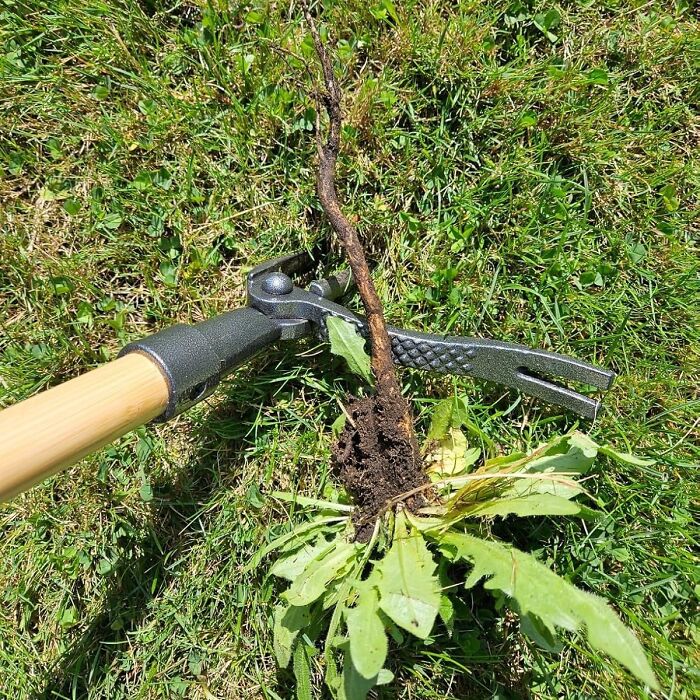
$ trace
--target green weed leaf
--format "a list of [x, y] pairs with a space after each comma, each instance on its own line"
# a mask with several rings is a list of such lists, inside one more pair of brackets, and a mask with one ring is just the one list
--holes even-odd
[[394, 674], [388, 669], [384, 668], [378, 673], [376, 681], [376, 685], [385, 685], [391, 683], [394, 679]]
[[543, 649], [555, 653], [561, 652], [563, 648], [563, 644], [555, 638], [551, 631], [537, 616], [529, 614], [520, 614], [520, 624], [521, 632]]
[[[491, 502], [498, 498], [517, 498], [536, 493], [546, 493], [569, 499], [585, 490], [571, 477], [586, 473], [593, 463], [599, 448], [589, 437], [575, 431], [566, 435], [557, 437], [527, 455], [516, 453], [487, 460], [481, 467], [463, 479], [456, 478], [453, 483], [457, 490], [448, 502], [448, 512], [470, 514], [473, 508], [483, 502]], [[541, 474], [542, 478], [522, 478], [522, 474]]]
[[557, 41], [558, 36], [549, 30], [559, 25], [561, 17], [558, 11], [554, 9], [551, 9], [545, 13], [536, 14], [533, 19], [533, 24], [553, 43]]
[[394, 5], [391, 0], [381, 0], [370, 8], [370, 12], [376, 19], [381, 20], [388, 21], [390, 17], [394, 24], [399, 25], [399, 19]]
[[499, 590], [514, 600], [520, 613], [535, 615], [552, 634], [557, 626], [572, 631], [585, 626], [588, 640], [591, 646], [605, 652], [624, 665], [649, 687], [658, 688], [657, 681], [638, 640], [603, 599], [578, 589], [557, 575], [533, 557], [510, 546], [493, 541], [487, 541], [464, 533], [450, 532], [438, 537], [440, 544], [453, 552], [455, 557], [472, 562], [473, 568], [465, 584], [469, 588], [485, 577], [484, 587], [489, 590]]
[[466, 420], [467, 416], [466, 404], [463, 398], [454, 396], [443, 400], [438, 403], [433, 412], [431, 423], [427, 436], [427, 441], [438, 441], [447, 436], [448, 432], [451, 428], [458, 429], [463, 425]]
[[676, 188], [671, 183], [662, 188], [660, 192], [666, 208], [668, 212], [674, 212], [678, 210], [680, 206], [680, 202]]
[[454, 605], [451, 598], [444, 593], [440, 598], [439, 615], [449, 634], [452, 635], [454, 630]]
[[273, 644], [275, 655], [278, 665], [282, 668], [286, 668], [291, 658], [292, 651], [298, 632], [308, 625], [310, 620], [309, 606], [293, 606], [277, 605], [274, 611]]
[[357, 669], [351, 651], [349, 650], [345, 652], [343, 672], [338, 690], [338, 700], [365, 700], [369, 691], [373, 687], [377, 684], [378, 680], [376, 676], [374, 678], [368, 679], [361, 675]]
[[651, 466], [655, 464], [657, 460], [651, 459], [647, 459], [638, 457], [629, 453], [623, 453], [604, 445], [599, 447], [600, 452], [609, 458], [619, 463], [634, 466]]
[[330, 583], [341, 576], [355, 559], [357, 553], [363, 545], [342, 541], [335, 546], [324, 556], [319, 559], [315, 559], [310, 562], [301, 575], [296, 578], [290, 587], [283, 595], [290, 604], [298, 606], [308, 605], [316, 600], [326, 593]]
[[428, 465], [427, 470], [428, 474], [440, 478], [452, 477], [465, 473], [479, 458], [481, 451], [477, 448], [468, 449], [467, 439], [463, 432], [457, 428], [450, 427], [445, 434], [426, 455], [425, 461]]
[[74, 215], [78, 214], [81, 208], [81, 204], [80, 201], [74, 198], [67, 198], [63, 203], [63, 207], [66, 212], [70, 215]]
[[347, 419], [347, 417], [344, 413], [340, 413], [331, 425], [331, 431], [334, 436], [338, 436], [344, 430]]
[[247, 572], [257, 567], [265, 556], [274, 551], [279, 550], [283, 552], [293, 551], [299, 548], [306, 542], [313, 539], [322, 532], [327, 533], [337, 531], [340, 524], [348, 519], [344, 517], [328, 516], [305, 522], [277, 538], [254, 554], [243, 572]]
[[373, 377], [371, 371], [371, 363], [369, 355], [364, 351], [365, 342], [353, 325], [343, 319], [329, 316], [326, 321], [331, 348], [331, 352], [344, 358], [350, 370], [371, 385], [373, 384]]
[[529, 516], [560, 515], [589, 515], [593, 511], [580, 504], [563, 497], [552, 494], [542, 493], [533, 493], [528, 495], [498, 498], [491, 501], [476, 505], [467, 512], [471, 516], [500, 516], [515, 515], [520, 517]]
[[415, 530], [409, 535], [406, 525], [406, 516], [400, 512], [396, 518], [395, 534], [391, 549], [377, 567], [382, 577], [378, 585], [380, 596], [380, 608], [398, 625], [420, 638], [425, 639], [430, 633], [440, 606], [440, 585], [435, 573], [436, 565], [422, 535]]
[[299, 549], [277, 559], [270, 570], [271, 574], [291, 581], [295, 581], [313, 561], [319, 558], [335, 546], [335, 540], [330, 543], [324, 539], [317, 542], [307, 542]]
[[609, 81], [609, 77], [607, 71], [601, 68], [594, 68], [588, 72], [587, 76], [587, 80], [590, 84], [601, 85], [608, 85]]
[[370, 579], [358, 585], [358, 597], [355, 606], [346, 612], [346, 621], [350, 642], [350, 649], [354, 665], [359, 674], [367, 679], [375, 678], [383, 666], [387, 656], [388, 646], [384, 625], [379, 614], [379, 602], [378, 593], [372, 580], [378, 577], [370, 577]]
[[151, 484], [145, 481], [140, 485], [139, 494], [142, 501], [147, 502], [152, 501], [154, 496]]
[[628, 254], [632, 263], [636, 265], [642, 261], [646, 257], [648, 252], [646, 248], [642, 242], [632, 240], [628, 242]]
[[295, 649], [293, 660], [293, 669], [296, 681], [296, 692], [297, 700], [312, 700], [311, 687], [311, 678], [308, 654], [304, 644], [298, 644]]

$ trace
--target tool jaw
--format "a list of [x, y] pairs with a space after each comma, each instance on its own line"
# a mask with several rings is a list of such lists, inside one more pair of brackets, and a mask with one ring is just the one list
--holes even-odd
[[[272, 275], [279, 275], [283, 273], [276, 272], [256, 279], [248, 286], [248, 304], [270, 318], [288, 323], [288, 339], [301, 337], [313, 331], [322, 339], [327, 339], [326, 319], [329, 315], [342, 318], [363, 330], [363, 320], [341, 305], [323, 297], [293, 285], [289, 291], [277, 291], [281, 289], [286, 289], [286, 285], [279, 284], [274, 286], [268, 283]], [[317, 289], [321, 289], [321, 283], [316, 281]]]
[[[568, 356], [506, 342], [487, 339], [447, 336], [409, 331], [389, 326], [388, 331], [390, 337], [394, 362], [404, 366], [439, 373], [470, 376], [506, 385], [543, 400], [563, 407], [589, 419], [595, 419], [601, 402], [567, 387], [561, 381], [579, 382], [603, 391], [609, 389], [614, 379], [614, 373]], [[286, 256], [253, 269], [248, 279], [248, 300], [250, 305], [265, 315], [287, 325], [283, 338], [290, 339], [301, 337], [313, 331], [323, 341], [328, 336], [326, 319], [330, 316], [341, 318], [354, 325], [365, 338], [369, 335], [365, 319], [333, 301], [350, 287], [351, 281], [346, 275], [339, 284], [337, 277], [313, 282], [308, 291], [295, 285], [286, 271], [293, 267], [299, 271], [299, 256]]]
[[247, 276], [248, 304], [268, 317], [279, 321], [283, 340], [294, 340], [315, 332], [322, 339], [327, 339], [326, 319], [328, 315], [340, 317], [362, 329], [363, 321], [343, 306], [332, 301], [347, 293], [354, 285], [349, 271], [311, 281], [308, 290], [294, 284], [291, 276], [306, 273], [312, 269], [316, 255], [302, 252], [265, 262], [253, 268]]

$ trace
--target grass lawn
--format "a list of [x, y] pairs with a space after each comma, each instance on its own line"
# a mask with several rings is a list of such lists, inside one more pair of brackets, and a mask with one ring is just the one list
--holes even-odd
[[[532, 520], [502, 525], [512, 539], [581, 587], [608, 597], [648, 650], [667, 699], [700, 696], [698, 525], [700, 298], [698, 242], [700, 23], [691, 2], [588, 1], [396, 2], [325, 2], [346, 100], [339, 188], [366, 242], [390, 323], [429, 332], [489, 336], [573, 354], [614, 369], [620, 376], [591, 432], [594, 439], [658, 459], [654, 467], [622, 467], [601, 461], [589, 486], [609, 515], [599, 522]], [[275, 50], [279, 45], [311, 57], [311, 43], [287, 3], [151, 0], [7, 0], [0, 10], [0, 403], [4, 407], [111, 359], [123, 344], [176, 321], [194, 322], [244, 303], [244, 273], [254, 264], [329, 235], [314, 190], [314, 114], [301, 61]], [[293, 675], [275, 670], [269, 632], [276, 582], [243, 566], [272, 534], [288, 526], [290, 512], [264, 495], [278, 487], [326, 497], [334, 488], [328, 465], [331, 425], [353, 380], [326, 348], [310, 341], [272, 349], [237, 371], [214, 397], [171, 424], [141, 429], [0, 508], [0, 695], [9, 698], [291, 698]], [[417, 699], [502, 697], [637, 698], [644, 690], [616, 664], [591, 652], [577, 635], [559, 656], [525, 644], [514, 621], [494, 614], [490, 599], [476, 588], [451, 639], [440, 629], [432, 644], [408, 643], [393, 652], [396, 681], [378, 696]], [[431, 405], [454, 392], [468, 396], [472, 421], [503, 450], [527, 448], [572, 426], [576, 418], [490, 384], [402, 371], [402, 379], [424, 427]]]

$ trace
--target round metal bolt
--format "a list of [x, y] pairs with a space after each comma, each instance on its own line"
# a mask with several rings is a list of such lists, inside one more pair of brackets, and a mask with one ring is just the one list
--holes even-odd
[[264, 292], [272, 295], [279, 296], [289, 294], [293, 289], [293, 283], [289, 276], [281, 272], [273, 272], [264, 279], [261, 286]]

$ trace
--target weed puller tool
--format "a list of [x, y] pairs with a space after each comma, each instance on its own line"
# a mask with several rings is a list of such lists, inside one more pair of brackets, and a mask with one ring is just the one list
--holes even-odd
[[[313, 333], [325, 339], [327, 335], [326, 320], [329, 316], [341, 317], [365, 333], [363, 319], [335, 301], [353, 285], [348, 273], [313, 281], [307, 289], [295, 285], [291, 277], [310, 270], [314, 264], [314, 255], [303, 252], [268, 261], [254, 268], [247, 277], [248, 306], [193, 325], [177, 324], [124, 347], [115, 361], [0, 412], [0, 501], [9, 498], [127, 432], [151, 420], [167, 421], [208, 396], [224, 376], [268, 345], [279, 340], [294, 340]], [[600, 402], [554, 382], [553, 378], [576, 381], [604, 390], [611, 386], [615, 373], [567, 356], [500, 341], [428, 334], [389, 327], [394, 361], [400, 365], [447, 374], [467, 375], [500, 383], [593, 419]]]

